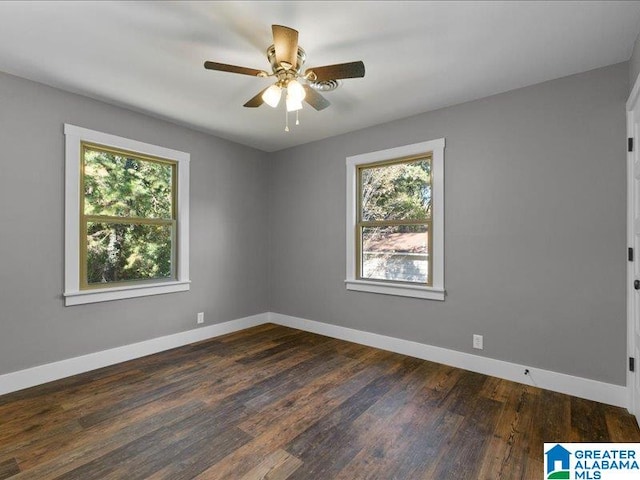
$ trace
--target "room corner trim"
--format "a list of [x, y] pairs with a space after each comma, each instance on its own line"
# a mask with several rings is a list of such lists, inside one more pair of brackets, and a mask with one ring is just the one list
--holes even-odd
[[[270, 322], [281, 325], [432, 361], [553, 391], [621, 407], [628, 408], [628, 399], [626, 387], [475, 355], [411, 341], [276, 313], [268, 312], [148, 340], [5, 374], [0, 376], [0, 395], [5, 394], [134, 359]], [[530, 371], [527, 377], [523, 373], [526, 368]]]
[[[270, 312], [268, 318], [270, 322], [281, 325], [398, 353], [444, 364], [467, 370], [582, 398], [620, 407], [627, 408], [628, 399], [626, 387], [523, 365], [503, 361], [420, 343], [306, 319]], [[529, 371], [529, 375], [524, 375], [525, 368]]]
[[136, 343], [84, 355], [5, 374], [0, 376], [0, 395], [9, 393], [100, 368], [157, 353], [178, 347], [241, 330], [266, 323], [268, 319], [267, 312], [251, 316], [151, 339]]

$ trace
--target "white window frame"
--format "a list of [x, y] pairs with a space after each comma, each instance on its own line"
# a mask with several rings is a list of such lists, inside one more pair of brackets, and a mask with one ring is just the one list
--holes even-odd
[[[445, 138], [439, 138], [434, 140], [373, 152], [352, 156], [346, 158], [346, 186], [347, 198], [346, 233], [347, 261], [345, 286], [349, 290], [444, 301], [445, 297], [444, 276], [444, 158]], [[433, 252], [429, 252], [432, 265], [432, 285], [428, 286], [415, 284], [358, 279], [356, 273], [356, 247], [357, 197], [358, 192], [357, 183], [357, 166], [430, 153], [432, 157], [432, 218], [433, 234], [432, 242]]]
[[[190, 290], [189, 267], [189, 172], [190, 154], [183, 152], [133, 140], [84, 128], [69, 124], [64, 124], [65, 142], [65, 287], [63, 295], [67, 306], [185, 291]], [[162, 158], [177, 162], [177, 192], [178, 204], [176, 232], [177, 236], [176, 254], [177, 258], [176, 278], [172, 280], [158, 281], [85, 290], [80, 290], [80, 207], [81, 145], [83, 141]]]

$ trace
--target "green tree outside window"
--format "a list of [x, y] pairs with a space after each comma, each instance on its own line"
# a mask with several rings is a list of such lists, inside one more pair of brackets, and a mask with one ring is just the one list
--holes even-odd
[[176, 162], [84, 143], [82, 147], [81, 238], [81, 280], [83, 288], [102, 287], [113, 283], [175, 278], [176, 176]]

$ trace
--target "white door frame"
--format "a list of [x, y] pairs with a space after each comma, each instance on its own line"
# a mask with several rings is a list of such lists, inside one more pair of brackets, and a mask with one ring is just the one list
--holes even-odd
[[[633, 229], [634, 225], [633, 184], [633, 166], [634, 156], [640, 145], [640, 139], [634, 137], [634, 122], [640, 113], [640, 74], [635, 82], [630, 95], [626, 103], [627, 127], [627, 138], [633, 138], [633, 151], [627, 153], [627, 247], [634, 247]], [[635, 316], [640, 313], [635, 311], [635, 305], [634, 296], [638, 294], [632, 286], [635, 279], [634, 262], [628, 261], [627, 266], [627, 353], [627, 357], [634, 357], [636, 349], [635, 340]], [[636, 373], [630, 371], [627, 364], [625, 366], [627, 374], [628, 410], [635, 415], [640, 424], [637, 408], [640, 404], [640, 398], [635, 398], [635, 391]], [[634, 248], [634, 261], [639, 261], [640, 251]], [[640, 367], [640, 359], [635, 359], [635, 366], [636, 372]]]

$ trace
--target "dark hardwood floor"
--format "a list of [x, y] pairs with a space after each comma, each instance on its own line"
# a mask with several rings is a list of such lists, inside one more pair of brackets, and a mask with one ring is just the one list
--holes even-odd
[[429, 362], [274, 325], [262, 326], [95, 371], [0, 397], [0, 479], [128, 479], [269, 479], [273, 480], [354, 479], [538, 479], [543, 477], [543, 442], [577, 441], [640, 442], [640, 433], [632, 416], [621, 409]]

